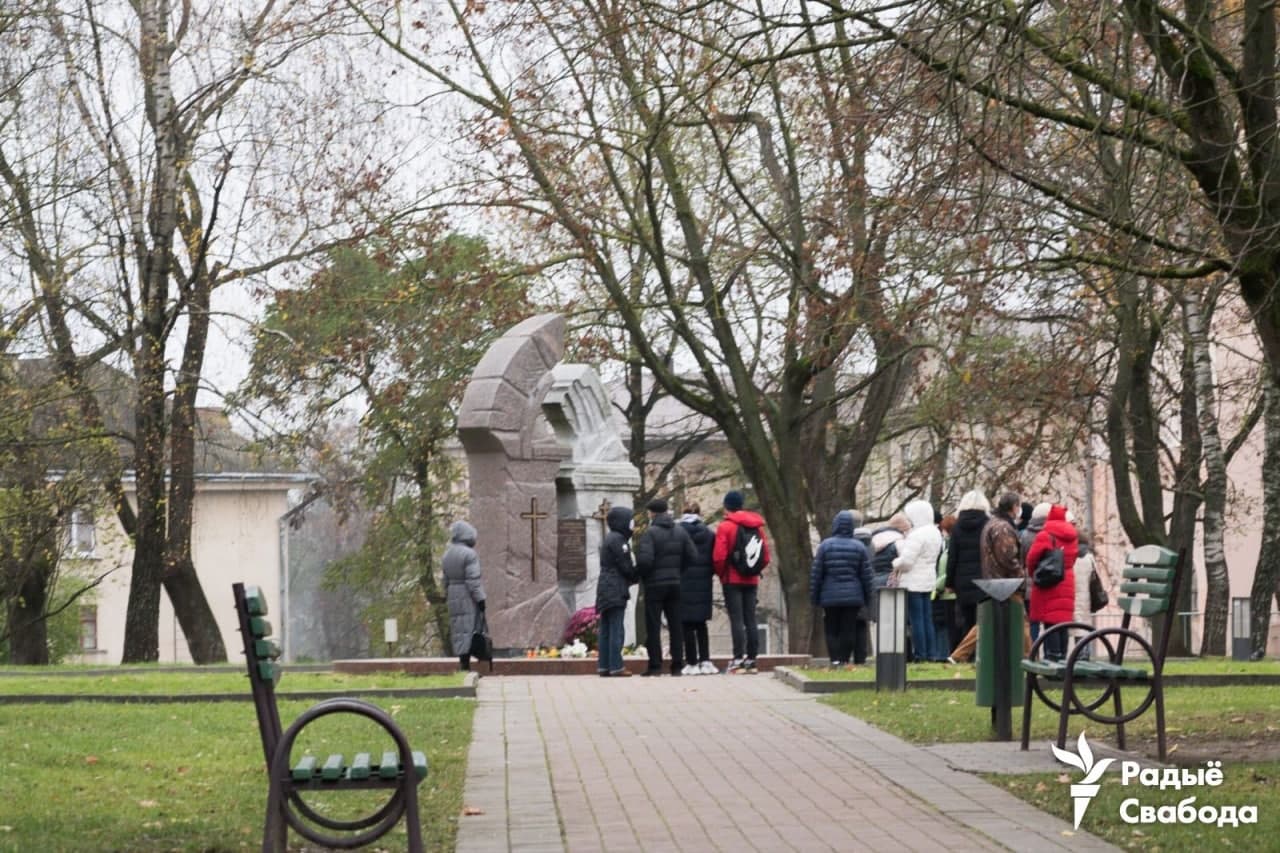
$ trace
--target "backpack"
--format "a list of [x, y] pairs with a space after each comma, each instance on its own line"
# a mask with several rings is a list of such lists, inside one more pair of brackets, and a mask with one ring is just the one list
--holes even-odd
[[1050, 535], [1051, 547], [1041, 556], [1035, 568], [1032, 579], [1035, 586], [1042, 588], [1054, 587], [1064, 579], [1065, 573], [1065, 556], [1063, 550]]
[[735, 541], [729, 556], [729, 563], [738, 574], [744, 577], [758, 576], [765, 568], [764, 549], [764, 541], [759, 528], [748, 526], [738, 523]]

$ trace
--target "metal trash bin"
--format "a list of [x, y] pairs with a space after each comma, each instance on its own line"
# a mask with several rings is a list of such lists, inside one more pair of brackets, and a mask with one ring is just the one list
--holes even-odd
[[1020, 702], [1024, 689], [1024, 673], [1020, 666], [1023, 650], [1023, 632], [1024, 608], [1009, 598], [1022, 587], [1022, 581], [1002, 579], [976, 582], [991, 598], [978, 605], [978, 641], [976, 655], [975, 699], [977, 706], [992, 708], [992, 724], [1000, 740], [1012, 740], [1011, 708]]

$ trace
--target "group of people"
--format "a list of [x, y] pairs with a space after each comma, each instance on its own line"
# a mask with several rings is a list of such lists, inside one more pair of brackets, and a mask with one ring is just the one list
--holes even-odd
[[[758, 646], [756, 607], [760, 574], [771, 560], [761, 515], [744, 509], [744, 495], [735, 489], [724, 496], [725, 515], [713, 532], [702, 520], [699, 504], [689, 502], [678, 522], [670, 515], [668, 501], [659, 497], [648, 504], [649, 522], [632, 551], [631, 541], [635, 525], [631, 508], [613, 507], [606, 515], [607, 532], [600, 547], [600, 566], [595, 605], [598, 616], [598, 671], [604, 677], [630, 676], [623, 664], [624, 614], [634, 583], [643, 584], [649, 665], [645, 676], [663, 673], [661, 634], [664, 617], [670, 638], [670, 671], [672, 675], [715, 674], [720, 671], [711, 661], [707, 623], [712, 618], [713, 574], [720, 580], [731, 629], [733, 655], [728, 672], [755, 671]], [[469, 670], [472, 637], [485, 616], [486, 600], [476, 547], [477, 530], [467, 521], [456, 521], [451, 528], [451, 541], [441, 560], [454, 651], [463, 670]]]
[[720, 580], [731, 629], [732, 657], [727, 672], [754, 672], [758, 650], [756, 607], [760, 574], [770, 561], [761, 515], [744, 509], [744, 494], [735, 490], [724, 495], [725, 516], [713, 531], [704, 523], [698, 503], [688, 503], [678, 521], [670, 514], [668, 501], [658, 497], [648, 504], [649, 523], [631, 549], [634, 521], [631, 509], [615, 506], [606, 516], [608, 532], [600, 548], [600, 573], [597, 585], [596, 610], [600, 617], [598, 671], [601, 677], [629, 677], [622, 660], [624, 616], [632, 585], [638, 583], [643, 587], [648, 665], [644, 676], [663, 674], [662, 623], [665, 618], [669, 637], [669, 673], [674, 676], [719, 673], [711, 661], [707, 624], [712, 615], [713, 575]]
[[[1024, 620], [1024, 652], [1028, 652], [1039, 631], [1064, 622], [1089, 622], [1089, 581], [1095, 569], [1086, 532], [1078, 529], [1065, 505], [1045, 503], [1033, 506], [1011, 492], [1001, 495], [993, 512], [983, 492], [974, 489], [963, 496], [955, 514], [942, 517], [927, 500], [913, 500], [876, 530], [861, 526], [863, 515], [854, 509], [837, 512], [829, 536], [818, 545], [810, 571], [810, 603], [823, 609], [829, 658], [833, 667], [864, 664], [869, 652], [869, 622], [877, 621], [878, 590], [891, 586], [906, 589], [911, 661], [955, 662], [971, 659], [976, 645], [977, 605], [986, 597], [975, 580], [1016, 577], [1026, 585], [1011, 599], [1027, 609], [1029, 620]], [[1062, 572], [1056, 582], [1041, 585], [1031, 582], [1042, 559], [1055, 550], [1061, 553]], [[1043, 645], [1046, 659], [1063, 659], [1067, 652], [1067, 631], [1049, 633]]]

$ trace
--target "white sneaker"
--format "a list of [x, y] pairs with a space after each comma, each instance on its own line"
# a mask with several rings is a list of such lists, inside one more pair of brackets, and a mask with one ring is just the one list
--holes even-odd
[[744, 659], [732, 659], [726, 668], [725, 672], [729, 674], [737, 673], [741, 671], [744, 663]]
[[686, 664], [681, 670], [681, 674], [685, 676], [696, 675], [700, 675], [701, 671], [695, 664]]
[[699, 670], [701, 674], [708, 675], [715, 675], [720, 673], [719, 669], [709, 660], [704, 660], [699, 665]]

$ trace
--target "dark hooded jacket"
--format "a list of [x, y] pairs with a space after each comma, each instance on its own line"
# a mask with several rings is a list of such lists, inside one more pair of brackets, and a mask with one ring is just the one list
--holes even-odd
[[981, 548], [981, 535], [989, 517], [982, 509], [967, 509], [959, 512], [948, 545], [947, 570], [947, 586], [956, 592], [958, 601], [964, 605], [975, 605], [986, 598], [974, 582], [982, 577]]
[[811, 566], [810, 591], [811, 604], [824, 607], [851, 606], [864, 606], [871, 601], [872, 579], [871, 560], [865, 546], [853, 536], [854, 520], [851, 511], [845, 510], [838, 513], [833, 521], [831, 535], [819, 545]]
[[625, 607], [630, 597], [628, 587], [638, 579], [630, 548], [632, 509], [624, 507], [611, 508], [606, 517], [608, 532], [600, 547], [600, 572], [597, 583], [596, 610], [601, 613], [614, 608]]
[[648, 528], [644, 530], [636, 546], [635, 565], [646, 588], [662, 586], [679, 586], [685, 568], [697, 560], [697, 553], [689, 536], [682, 526], [677, 526], [669, 513], [664, 512], [655, 516]]
[[682, 517], [679, 523], [688, 535], [694, 547], [696, 559], [686, 567], [681, 577], [680, 608], [680, 620], [685, 623], [707, 622], [712, 618], [713, 578], [712, 552], [714, 541], [714, 533], [696, 515], [687, 515]]

